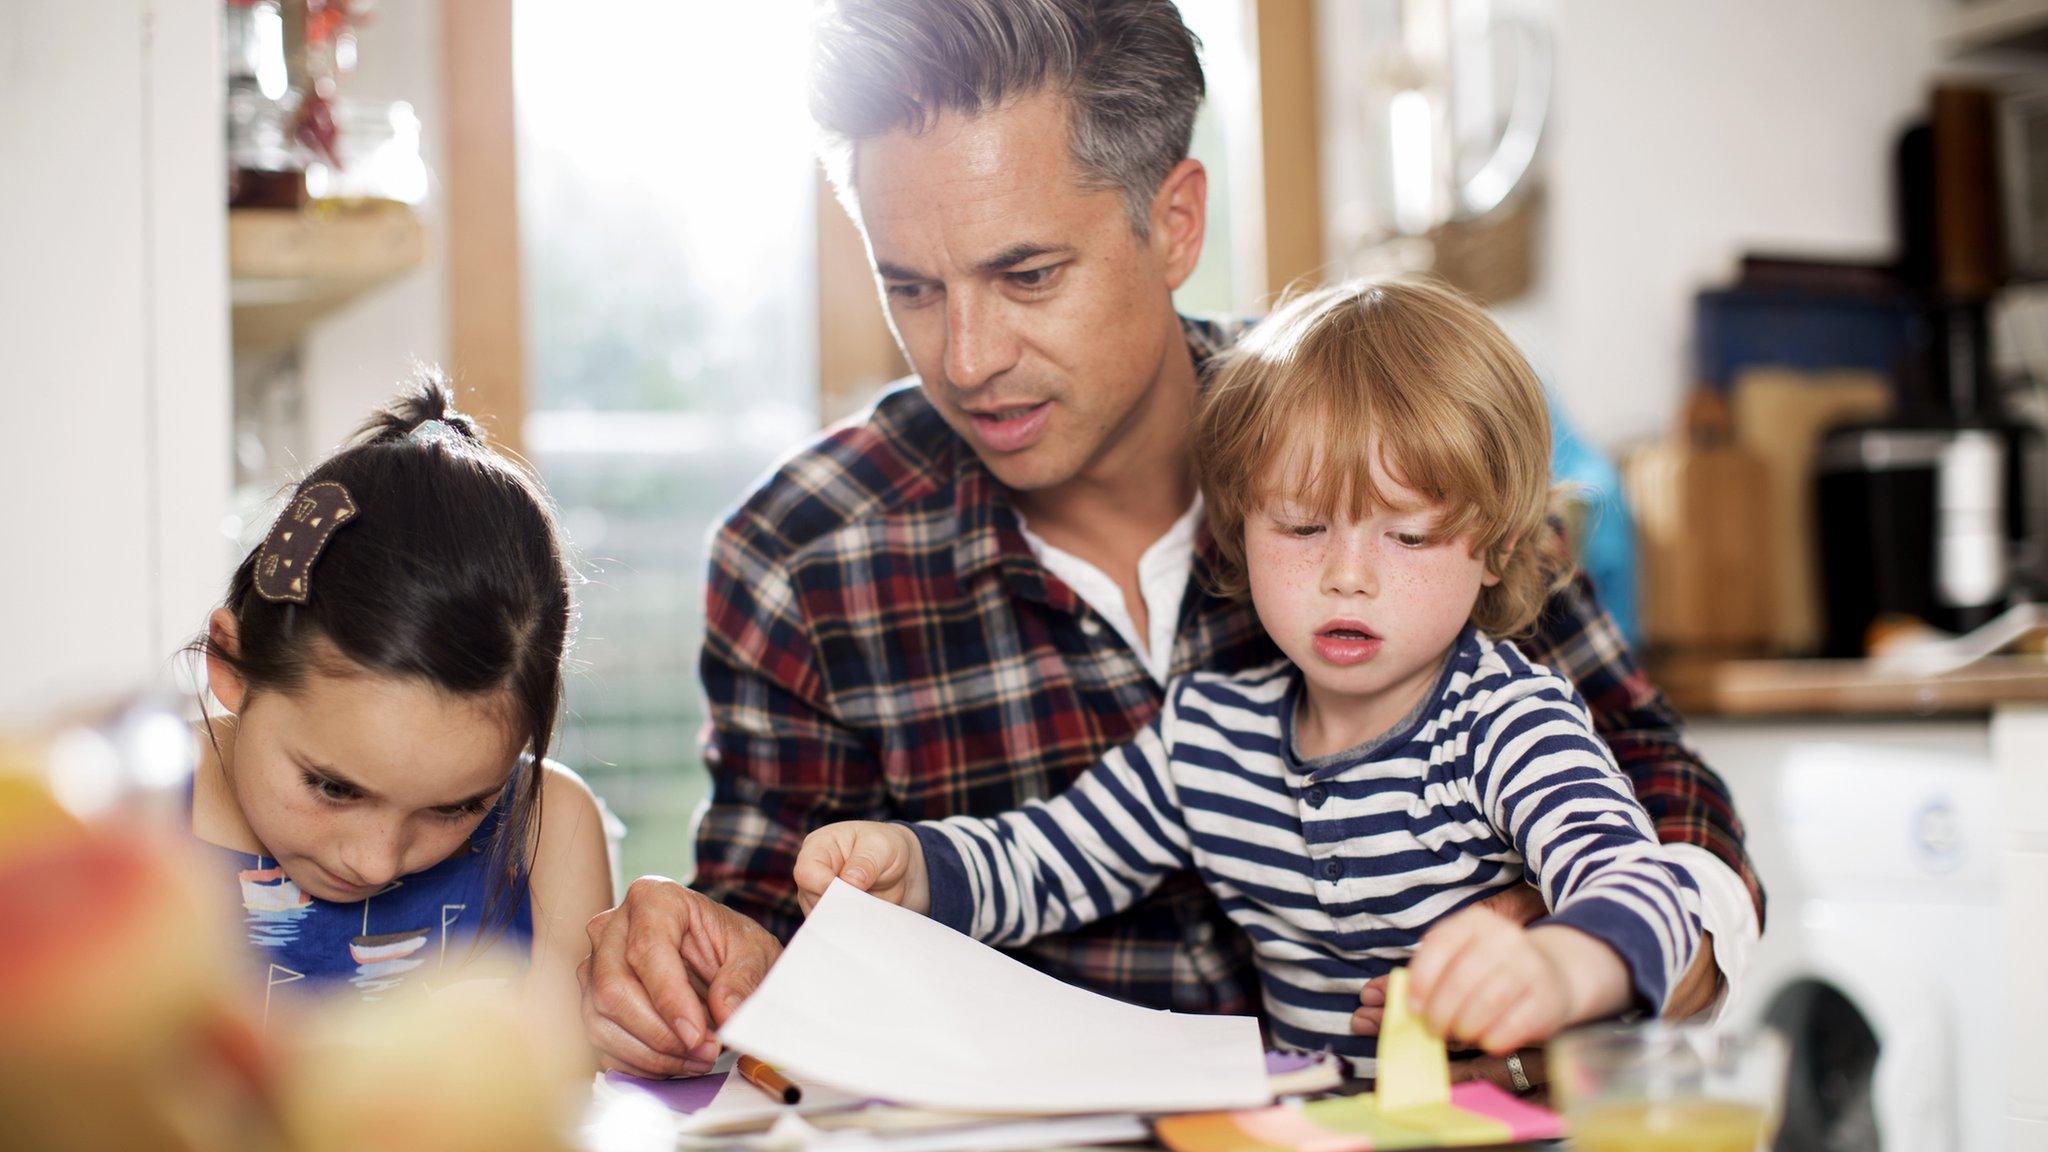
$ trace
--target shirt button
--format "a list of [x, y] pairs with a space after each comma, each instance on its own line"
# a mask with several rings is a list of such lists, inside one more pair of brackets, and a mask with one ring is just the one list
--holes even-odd
[[1091, 616], [1083, 619], [1081, 626], [1084, 634], [1091, 636], [1099, 635], [1103, 627], [1102, 622]]
[[1305, 797], [1310, 806], [1319, 807], [1326, 798], [1326, 791], [1322, 786], [1309, 788]]
[[1323, 874], [1327, 880], [1335, 880], [1341, 877], [1343, 868], [1340, 862], [1333, 860], [1326, 862], [1323, 867]]

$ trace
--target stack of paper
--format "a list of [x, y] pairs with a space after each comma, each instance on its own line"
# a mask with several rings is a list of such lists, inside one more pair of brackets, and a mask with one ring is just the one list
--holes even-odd
[[1257, 1106], [1269, 1100], [1258, 1022], [1250, 1017], [1191, 1016], [1139, 1008], [1064, 984], [938, 923], [835, 881], [762, 984], [720, 1030], [721, 1042], [802, 1080], [904, 1105], [979, 1113], [1050, 1114], [1168, 1112]]
[[[1139, 1142], [1150, 1136], [1146, 1122], [1134, 1114], [1039, 1117], [1019, 1117], [903, 1108], [858, 1098], [806, 1083], [802, 1102], [789, 1106], [738, 1076], [722, 1072], [675, 1082], [645, 1080], [614, 1072], [600, 1078], [597, 1104], [581, 1145], [595, 1149], [692, 1150], [784, 1152], [796, 1147], [816, 1152], [990, 1152]], [[654, 1105], [653, 1111], [619, 1105], [635, 1101]]]

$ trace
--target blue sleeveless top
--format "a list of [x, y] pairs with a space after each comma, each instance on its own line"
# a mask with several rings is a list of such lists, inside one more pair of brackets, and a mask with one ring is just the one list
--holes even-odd
[[[511, 798], [508, 793], [477, 828], [463, 849], [431, 868], [404, 876], [361, 902], [335, 903], [303, 893], [270, 858], [199, 841], [216, 862], [221, 885], [231, 885], [242, 913], [247, 944], [257, 960], [266, 1011], [273, 997], [308, 990], [327, 994], [352, 990], [367, 1001], [409, 982], [433, 982], [471, 957], [481, 930], [484, 944], [514, 952], [522, 963], [528, 958], [533, 934], [530, 897], [525, 872], [493, 893], [489, 841]], [[487, 908], [494, 894], [501, 904]], [[487, 910], [493, 921], [484, 932]]]

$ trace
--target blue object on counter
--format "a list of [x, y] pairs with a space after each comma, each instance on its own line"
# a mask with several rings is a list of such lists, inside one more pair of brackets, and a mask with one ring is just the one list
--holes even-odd
[[1603, 607], [1613, 619], [1632, 648], [1641, 646], [1641, 636], [1637, 589], [1637, 567], [1633, 519], [1624, 494], [1618, 470], [1609, 459], [1584, 441], [1567, 415], [1554, 390], [1547, 388], [1553, 441], [1552, 482], [1573, 486], [1572, 500], [1584, 507], [1583, 529], [1578, 538], [1578, 564], [1591, 578]]
[[1736, 288], [1701, 291], [1694, 302], [1699, 381], [1725, 391], [1742, 369], [1762, 364], [1799, 370], [1857, 369], [1877, 372], [1898, 384], [1912, 379], [1927, 339], [1924, 320], [1905, 299], [1802, 292], [1779, 288], [1761, 289]]

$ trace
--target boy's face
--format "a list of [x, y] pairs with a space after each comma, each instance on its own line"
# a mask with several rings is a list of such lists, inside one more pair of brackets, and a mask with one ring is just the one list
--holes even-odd
[[[1442, 657], [1470, 618], [1480, 591], [1498, 580], [1473, 553], [1471, 538], [1445, 539], [1436, 532], [1442, 509], [1385, 473], [1375, 449], [1373, 482], [1383, 502], [1360, 519], [1318, 517], [1305, 502], [1283, 496], [1270, 499], [1246, 517], [1244, 553], [1252, 600], [1263, 626], [1288, 658], [1304, 672], [1314, 708], [1341, 713], [1378, 732], [1404, 716], [1433, 685]], [[1305, 471], [1289, 453], [1282, 453], [1267, 478], [1267, 490], [1285, 494], [1298, 476], [1313, 474], [1313, 458]]]

